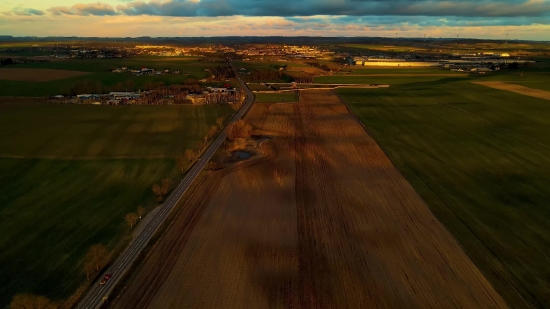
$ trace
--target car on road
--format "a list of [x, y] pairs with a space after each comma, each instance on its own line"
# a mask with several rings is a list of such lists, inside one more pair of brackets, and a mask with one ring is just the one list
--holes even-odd
[[103, 279], [101, 280], [100, 285], [103, 285], [107, 283], [108, 281], [113, 275], [112, 273], [107, 273]]

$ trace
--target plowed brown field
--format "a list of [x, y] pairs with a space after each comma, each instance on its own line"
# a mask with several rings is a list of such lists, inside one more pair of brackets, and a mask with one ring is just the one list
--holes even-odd
[[299, 104], [255, 105], [245, 119], [253, 125], [278, 137], [262, 145], [267, 156], [211, 174], [200, 185], [144, 264], [115, 307], [122, 308], [414, 308], [507, 308], [506, 304], [465, 254], [447, 230], [440, 224], [414, 190], [398, 172], [377, 144], [367, 134], [331, 90], [302, 91]]

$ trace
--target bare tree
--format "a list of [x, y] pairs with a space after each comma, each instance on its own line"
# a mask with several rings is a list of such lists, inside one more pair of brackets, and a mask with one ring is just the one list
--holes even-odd
[[104, 266], [105, 266], [108, 259], [109, 253], [106, 247], [100, 244], [96, 244], [91, 246], [86, 257], [86, 261], [90, 262], [91, 263], [95, 266], [96, 270], [98, 270]]
[[201, 141], [197, 141], [196, 144], [196, 146], [198, 150], [198, 155], [200, 155], [200, 153], [201, 153], [203, 149], [205, 144]]
[[137, 210], [137, 213], [140, 219], [142, 218], [142, 217], [146, 212], [145, 208], [143, 206], [139, 206]]
[[91, 275], [96, 271], [95, 266], [96, 265], [92, 262], [94, 261], [85, 261], [84, 264], [84, 271], [86, 275], [87, 279], [87, 281], [90, 281], [90, 275]]
[[163, 198], [163, 195], [161, 186], [159, 184], [155, 184], [152, 186], [152, 190], [153, 192], [157, 197], [158, 202], [162, 202]]
[[185, 154], [187, 157], [189, 161], [189, 163], [196, 157], [196, 153], [191, 149], [187, 149], [185, 152]]
[[[186, 159], [186, 156], [182, 155], [178, 157], [178, 163], [177, 163], [181, 170], [181, 173], [184, 173], [185, 169], [185, 168], [187, 165], [191, 160], [190, 158], [188, 163]], [[187, 155], [187, 151], [186, 149], [186, 153]]]
[[238, 138], [246, 138], [250, 137], [252, 130], [252, 126], [241, 119], [241, 120], [238, 121], [230, 125], [227, 131], [227, 138], [230, 140], [234, 140]]
[[152, 188], [153, 193], [157, 196], [157, 201], [162, 202], [165, 196], [171, 188], [171, 183], [170, 179], [166, 178], [162, 180], [160, 184], [154, 184]]
[[170, 189], [171, 187], [171, 183], [170, 179], [166, 178], [164, 179], [163, 179], [161, 183], [161, 187], [163, 195], [166, 195]]
[[211, 126], [208, 132], [208, 135], [207, 136], [211, 139], [213, 139], [218, 131], [218, 127], [216, 125], [212, 125], [214, 126]]
[[220, 117], [216, 119], [216, 124], [218, 125], [219, 129], [223, 128], [224, 118], [222, 117]]
[[128, 213], [127, 215], [126, 213], [125, 220], [126, 222], [130, 227], [131, 230], [136, 223], [138, 219], [138, 215], [137, 215], [134, 213]]

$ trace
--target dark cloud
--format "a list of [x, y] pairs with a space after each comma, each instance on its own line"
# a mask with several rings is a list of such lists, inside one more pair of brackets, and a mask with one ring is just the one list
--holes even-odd
[[454, 1], [432, 0], [307, 0], [290, 1], [262, 0], [170, 0], [168, 1], [135, 1], [117, 6], [117, 10], [127, 15], [194, 16], [222, 16], [233, 15], [256, 16], [281, 16], [285, 17], [296, 16], [335, 15], [364, 16], [453, 16], [476, 17], [505, 17], [528, 16], [548, 16], [550, 11], [550, 0], [476, 0]]
[[53, 7], [47, 10], [52, 14], [59, 15], [65, 14], [68, 15], [82, 15], [86, 16], [91, 15], [102, 16], [111, 15], [115, 15], [119, 14], [115, 11], [114, 7], [108, 4], [97, 2], [98, 3], [84, 4], [76, 4], [71, 7], [67, 7], [63, 6]]
[[[328, 24], [352, 25], [364, 27], [411, 25], [424, 27], [433, 26], [512, 26], [540, 24], [546, 25], [550, 24], [550, 0], [467, 0], [459, 1], [437, 0], [199, 0], [118, 0], [122, 3], [115, 7], [105, 3], [77, 4], [70, 7], [53, 7], [48, 10], [53, 15], [128, 15], [133, 16], [138, 15], [184, 17], [255, 16], [277, 16], [284, 17], [297, 25], [301, 24], [314, 25], [321, 28]], [[40, 10], [20, 9], [16, 15], [40, 15]]]
[[476, 17], [439, 17], [427, 18], [424, 16], [330, 16], [326, 17], [286, 17], [285, 19], [298, 24], [302, 24], [321, 23], [339, 25], [346, 25], [355, 24], [363, 26], [375, 26], [394, 25], [412, 25], [426, 27], [434, 26], [449, 27], [493, 26], [523, 26], [537, 24], [549, 24], [550, 22], [547, 17], [500, 17], [496, 18]]
[[25, 16], [40, 15], [44, 15], [44, 13], [43, 11], [29, 8], [16, 8], [10, 12], [14, 14], [14, 15]]

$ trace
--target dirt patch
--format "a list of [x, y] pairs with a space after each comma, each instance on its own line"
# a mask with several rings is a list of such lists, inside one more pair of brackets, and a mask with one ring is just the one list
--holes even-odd
[[0, 80], [26, 81], [29, 82], [43, 82], [60, 79], [75, 77], [92, 74], [88, 72], [74, 71], [64, 70], [46, 69], [18, 68], [0, 68]]
[[254, 105], [245, 118], [248, 123], [266, 132], [278, 132], [277, 137], [262, 144], [265, 157], [211, 173], [182, 208], [182, 212], [164, 236], [115, 306], [119, 308], [488, 308], [507, 308], [506, 304], [462, 250], [447, 230], [441, 225], [418, 195], [332, 91], [302, 91], [299, 104]]
[[496, 89], [508, 91], [524, 95], [538, 98], [548, 100], [550, 100], [550, 92], [542, 90], [530, 88], [523, 86], [501, 82], [473, 82], [473, 83]]

